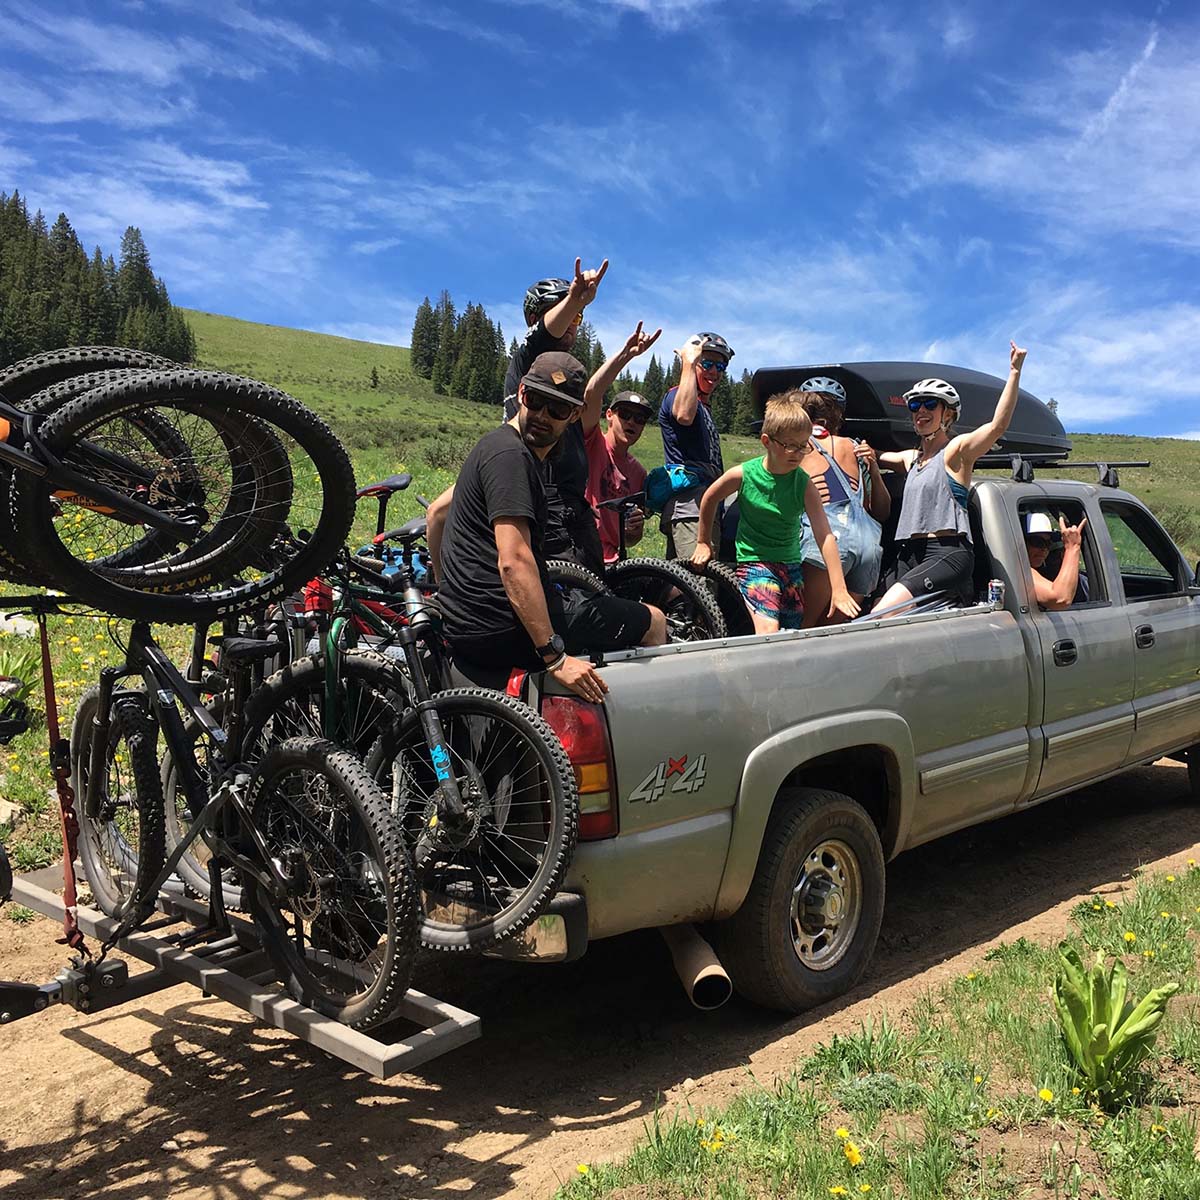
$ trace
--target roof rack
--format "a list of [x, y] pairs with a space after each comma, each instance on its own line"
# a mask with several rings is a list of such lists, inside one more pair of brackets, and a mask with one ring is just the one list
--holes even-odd
[[975, 464], [976, 469], [1010, 470], [1012, 479], [1017, 482], [1032, 482], [1035, 478], [1034, 466], [1053, 466], [1059, 469], [1096, 469], [1099, 486], [1111, 488], [1120, 487], [1118, 468], [1147, 468], [1152, 464], [1147, 460], [1111, 462], [1069, 462], [1065, 453], [1037, 453], [1029, 454], [996, 452], [981, 457]]

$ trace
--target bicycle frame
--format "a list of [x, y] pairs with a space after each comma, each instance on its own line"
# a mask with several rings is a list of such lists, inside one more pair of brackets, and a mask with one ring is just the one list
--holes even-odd
[[[103, 798], [102, 779], [107, 778], [107, 752], [112, 710], [118, 680], [138, 675], [143, 679], [152, 712], [172, 758], [188, 807], [191, 822], [144, 895], [132, 895], [119, 915], [120, 930], [111, 941], [129, 932], [152, 908], [159, 891], [174, 872], [181, 857], [199, 836], [210, 849], [210, 919], [215, 929], [228, 929], [222, 894], [221, 868], [231, 864], [280, 898], [287, 896], [287, 883], [245, 803], [244, 791], [250, 770], [236, 759], [238, 737], [230, 737], [204, 705], [193, 685], [187, 681], [155, 641], [148, 624], [139, 622], [132, 627], [124, 666], [104, 668], [101, 672], [96, 714], [94, 718], [84, 810], [92, 819], [100, 814]], [[216, 787], [202, 783], [195, 751], [196, 739], [189, 739], [179, 710], [181, 705], [212, 745]], [[217, 829], [217, 821], [231, 806], [236, 819], [231, 829]], [[247, 837], [253, 846], [254, 858], [241, 851]], [[236, 835], [239, 846], [230, 841]]]

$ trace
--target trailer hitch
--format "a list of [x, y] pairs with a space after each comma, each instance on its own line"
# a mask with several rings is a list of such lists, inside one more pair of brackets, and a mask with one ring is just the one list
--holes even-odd
[[74, 956], [70, 966], [64, 967], [53, 981], [41, 985], [11, 981], [0, 981], [0, 1026], [44, 1011], [54, 1005], [65, 1004], [83, 1012], [94, 1012], [120, 1000], [118, 994], [128, 983], [128, 966], [125, 960], [110, 958], [98, 963]]

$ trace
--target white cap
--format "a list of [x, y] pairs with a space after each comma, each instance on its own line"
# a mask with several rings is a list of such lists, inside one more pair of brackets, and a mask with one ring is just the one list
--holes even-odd
[[1024, 520], [1024, 531], [1026, 535], [1054, 534], [1056, 530], [1050, 517], [1047, 513], [1039, 511], [1031, 511], [1026, 514]]

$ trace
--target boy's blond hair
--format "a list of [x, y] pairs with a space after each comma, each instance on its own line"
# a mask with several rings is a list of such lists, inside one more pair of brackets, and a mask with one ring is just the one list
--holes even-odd
[[799, 442], [807, 441], [812, 436], [812, 420], [805, 408], [805, 401], [813, 394], [794, 389], [768, 398], [766, 403], [762, 431], [763, 435], [779, 440], [787, 438]]

